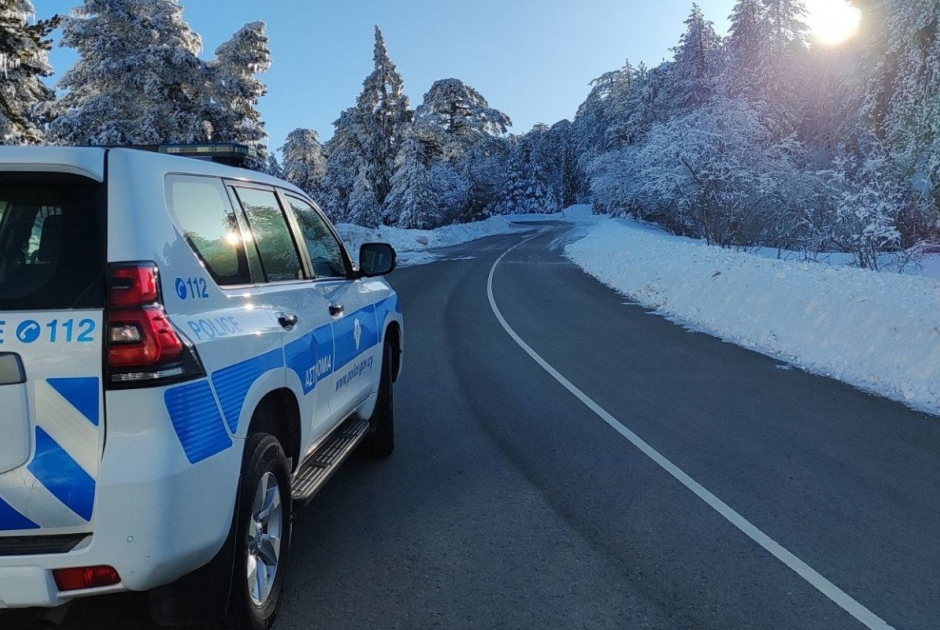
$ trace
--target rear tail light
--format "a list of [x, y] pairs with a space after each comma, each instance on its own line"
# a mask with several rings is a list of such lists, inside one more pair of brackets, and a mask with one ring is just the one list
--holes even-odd
[[159, 287], [159, 270], [153, 263], [133, 263], [112, 266], [109, 286], [107, 360], [112, 385], [137, 385], [152, 384], [156, 381], [183, 380], [205, 375], [194, 348], [184, 341], [168, 319], [162, 303]]
[[113, 567], [106, 566], [71, 568], [54, 570], [53, 575], [59, 591], [73, 591], [112, 586], [120, 583], [121, 579], [118, 573]]

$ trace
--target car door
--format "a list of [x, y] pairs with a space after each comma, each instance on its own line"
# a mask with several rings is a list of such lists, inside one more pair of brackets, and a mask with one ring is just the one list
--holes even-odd
[[327, 301], [314, 287], [310, 271], [298, 243], [294, 240], [292, 227], [278, 197], [273, 188], [239, 183], [230, 183], [251, 233], [262, 282], [258, 284], [261, 301], [283, 329], [284, 362], [286, 369], [286, 384], [297, 396], [302, 422], [301, 455], [322, 436], [330, 416], [330, 394], [322, 382], [331, 377], [334, 351], [332, 324]]
[[2, 172], [0, 176], [0, 409], [0, 536], [29, 534], [76, 535], [78, 540], [92, 531], [97, 480], [105, 433], [102, 362], [105, 291], [105, 187], [93, 180], [42, 173]]
[[331, 315], [335, 347], [333, 371], [330, 388], [330, 407], [334, 418], [339, 421], [352, 413], [376, 391], [381, 367], [382, 354], [373, 294], [362, 280], [356, 278], [344, 247], [328, 222], [314, 205], [296, 194], [284, 192], [283, 197], [304, 243], [316, 280], [314, 287], [318, 294], [328, 305]]

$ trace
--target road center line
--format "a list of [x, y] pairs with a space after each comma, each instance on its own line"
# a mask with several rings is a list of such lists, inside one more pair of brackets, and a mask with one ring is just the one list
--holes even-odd
[[871, 630], [895, 630], [890, 625], [770, 537], [709, 491], [633, 432], [584, 393], [547, 362], [517, 334], [504, 318], [495, 301], [493, 290], [493, 280], [497, 267], [508, 254], [534, 237], [529, 237], [505, 251], [494, 263], [490, 270], [487, 282], [487, 295], [492, 311], [503, 328], [516, 343], [542, 368], [600, 418], [733, 525], [824, 595]]

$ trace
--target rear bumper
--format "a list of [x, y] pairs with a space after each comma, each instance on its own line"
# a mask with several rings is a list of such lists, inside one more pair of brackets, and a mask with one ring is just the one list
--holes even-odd
[[[243, 443], [234, 439], [233, 446], [193, 466], [189, 462], [165, 412], [163, 389], [108, 392], [108, 438], [98, 480], [92, 536], [69, 553], [41, 555], [0, 557], [0, 608], [53, 607], [67, 603], [71, 599], [118, 591], [143, 591], [164, 585], [208, 563], [220, 549], [230, 529], [236, 497]], [[123, 581], [112, 587], [60, 593], [51, 574], [54, 569], [102, 565], [114, 566]], [[119, 408], [129, 413], [116, 413]]]

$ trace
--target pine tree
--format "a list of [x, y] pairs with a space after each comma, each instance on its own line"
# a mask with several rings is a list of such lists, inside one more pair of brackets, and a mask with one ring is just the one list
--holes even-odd
[[334, 135], [327, 145], [328, 155], [323, 185], [328, 199], [326, 205], [331, 218], [335, 221], [349, 221], [349, 204], [356, 180], [360, 175], [368, 172], [369, 167], [362, 141], [365, 136], [358, 113], [354, 107], [343, 111], [334, 123]]
[[284, 179], [284, 174], [283, 169], [276, 156], [272, 153], [267, 156], [267, 157], [262, 166], [257, 169], [266, 174], [279, 179]]
[[766, 114], [775, 125], [775, 137], [782, 138], [794, 132], [798, 126], [805, 107], [802, 87], [804, 76], [804, 67], [808, 59], [808, 27], [803, 20], [806, 10], [802, 0], [761, 0], [764, 6], [766, 25], [761, 53], [758, 79], [760, 92]]
[[124, 144], [155, 144], [207, 140], [210, 131], [205, 113], [205, 67], [198, 57], [202, 46], [200, 37], [189, 28], [182, 16], [183, 9], [176, 0], [85, 0], [63, 23], [62, 45], [77, 50], [79, 59], [59, 82], [59, 87], [67, 91], [58, 108], [59, 114], [49, 128], [55, 141], [66, 144], [117, 145]]
[[887, 55], [896, 65], [896, 75], [891, 87], [891, 92], [884, 129], [896, 160], [908, 177], [922, 182], [922, 186], [933, 191], [935, 211], [940, 211], [940, 5], [931, 0], [905, 0], [896, 4], [889, 20]]
[[591, 81], [591, 90], [586, 100], [579, 108], [576, 114], [573, 131], [574, 143], [580, 153], [588, 153], [592, 155], [612, 149], [619, 139], [618, 134], [612, 132], [612, 128], [625, 118], [626, 102], [639, 73], [627, 60], [622, 68], [606, 73]]
[[0, 66], [2, 70], [0, 77], [0, 141], [4, 144], [33, 144], [41, 142], [44, 134], [44, 125], [55, 96], [54, 92], [42, 82], [41, 78], [52, 75], [52, 69], [48, 61], [48, 54], [51, 49], [50, 32], [59, 22], [58, 18], [38, 21], [31, 25], [28, 18], [36, 13], [30, 0], [0, 0]]
[[283, 174], [286, 179], [311, 195], [318, 195], [321, 190], [326, 172], [327, 161], [324, 148], [319, 139], [318, 133], [314, 130], [297, 128], [288, 135], [285, 143], [280, 149], [283, 156]]
[[714, 81], [719, 69], [721, 42], [711, 21], [706, 20], [698, 4], [693, 4], [692, 12], [685, 22], [686, 30], [680, 39], [678, 46], [673, 49], [675, 57], [671, 72], [674, 83], [672, 87], [672, 99], [679, 111], [689, 111], [705, 105], [713, 93]]
[[389, 56], [381, 29], [375, 25], [374, 71], [364, 80], [363, 89], [358, 98], [356, 108], [361, 118], [364, 134], [363, 145], [367, 152], [366, 158], [371, 164], [371, 182], [378, 204], [383, 205], [390, 188], [390, 182], [400, 139], [405, 127], [411, 120], [412, 114], [408, 97], [404, 93], [404, 80]]
[[466, 151], [486, 138], [503, 135], [512, 123], [507, 115], [491, 107], [483, 96], [475, 89], [456, 79], [447, 79], [435, 82], [415, 112], [415, 129], [429, 147], [432, 159], [442, 159], [452, 162], [460, 159]]
[[767, 20], [763, 0], [738, 0], [733, 9], [730, 18], [729, 34], [725, 46], [727, 62], [723, 78], [729, 95], [735, 97], [743, 97], [753, 101], [760, 99], [759, 70], [762, 64]]
[[272, 63], [265, 22], [259, 21], [247, 24], [216, 50], [216, 58], [207, 65], [213, 103], [211, 108], [212, 140], [222, 142], [235, 142], [255, 147], [259, 152], [259, 158], [263, 163], [267, 158], [264, 141], [268, 137], [257, 108], [258, 102], [267, 92], [266, 86], [256, 75], [267, 71]]
[[397, 217], [396, 226], [403, 228], [429, 229], [437, 226], [440, 222], [438, 200], [432, 188], [430, 175], [423, 156], [424, 150], [420, 142], [412, 137], [405, 139], [395, 163], [395, 174], [392, 179], [392, 186], [386, 205]]
[[380, 29], [375, 27], [374, 70], [365, 80], [355, 106], [344, 111], [336, 122], [334, 136], [328, 147], [329, 155], [324, 185], [327, 189], [333, 212], [352, 222], [369, 221], [363, 225], [373, 224], [381, 218], [383, 205], [391, 187], [391, 179], [398, 147], [411, 119], [408, 99], [403, 90], [403, 80], [388, 55], [385, 41]]

